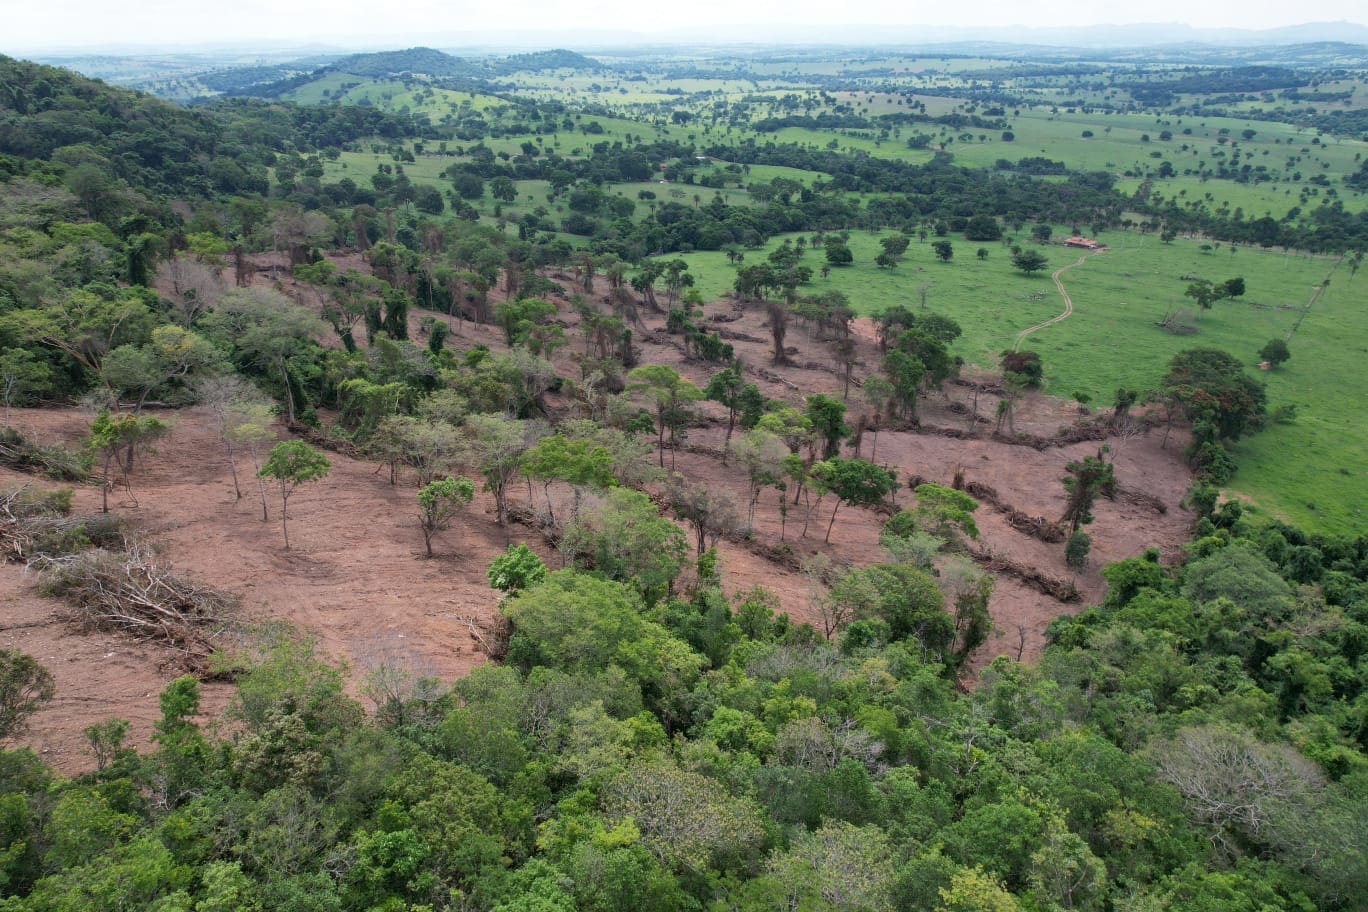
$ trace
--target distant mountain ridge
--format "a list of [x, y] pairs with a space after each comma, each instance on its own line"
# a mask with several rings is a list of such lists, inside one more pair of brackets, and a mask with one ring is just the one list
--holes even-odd
[[459, 80], [478, 81], [505, 76], [515, 72], [562, 69], [598, 70], [602, 67], [597, 61], [573, 51], [558, 49], [511, 55], [507, 57], [472, 60], [455, 56], [434, 48], [418, 46], [400, 50], [359, 53], [344, 57], [313, 70], [271, 83], [247, 85], [234, 94], [271, 98], [278, 97], [330, 74], [341, 73], [371, 79], [382, 79], [403, 76], [429, 77], [439, 80]]

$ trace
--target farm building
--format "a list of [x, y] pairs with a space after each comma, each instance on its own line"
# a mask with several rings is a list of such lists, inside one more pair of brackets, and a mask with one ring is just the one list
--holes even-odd
[[1065, 246], [1090, 250], [1098, 250], [1105, 249], [1105, 245], [1097, 241], [1080, 236], [1075, 235], [1067, 238], [1063, 242]]

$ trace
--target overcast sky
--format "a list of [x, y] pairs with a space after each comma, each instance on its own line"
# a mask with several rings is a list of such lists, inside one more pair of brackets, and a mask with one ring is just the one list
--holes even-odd
[[[571, 45], [575, 30], [626, 31], [661, 34], [715, 25], [731, 27], [770, 22], [791, 26], [849, 25], [1002, 27], [1014, 25], [1063, 26], [1136, 23], [1182, 23], [1198, 27], [1262, 29], [1308, 22], [1349, 21], [1368, 25], [1368, 4], [1361, 0], [1150, 0], [1144, 3], [1092, 3], [1057, 0], [977, 0], [969, 3], [872, 0], [856, 4], [816, 0], [513, 0], [498, 2], [463, 0], [412, 0], [396, 3], [372, 0], [241, 0], [211, 3], [206, 0], [4, 0], [5, 13], [0, 19], [0, 52], [136, 43], [145, 46], [247, 41], [301, 44], [319, 42], [374, 46], [420, 43], [425, 35], [443, 39], [426, 42], [450, 47], [461, 34], [537, 30], [539, 39], [561, 30]], [[762, 24], [743, 33], [760, 44], [766, 40]]]

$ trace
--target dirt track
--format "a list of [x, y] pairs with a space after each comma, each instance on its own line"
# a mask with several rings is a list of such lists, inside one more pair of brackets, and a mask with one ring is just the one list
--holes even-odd
[[[1012, 351], [1019, 351], [1022, 343], [1030, 335], [1039, 330], [1062, 321], [1072, 314], [1074, 309], [1072, 300], [1061, 279], [1062, 274], [1066, 271], [1082, 264], [1088, 259], [1089, 254], [1084, 254], [1076, 261], [1054, 271], [1051, 276], [1065, 304], [1064, 311], [1052, 318], [1027, 328], [1020, 332], [1017, 336]], [[1097, 250], [1093, 255], [1102, 252]]]

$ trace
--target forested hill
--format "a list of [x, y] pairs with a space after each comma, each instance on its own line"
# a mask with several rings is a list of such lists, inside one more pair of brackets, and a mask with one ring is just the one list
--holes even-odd
[[397, 77], [426, 77], [447, 85], [480, 83], [484, 80], [504, 77], [517, 72], [542, 71], [559, 69], [596, 70], [602, 68], [596, 61], [572, 51], [559, 49], [478, 60], [460, 58], [432, 48], [415, 47], [402, 50], [351, 55], [314, 70], [267, 83], [254, 82], [229, 93], [264, 98], [277, 98], [328, 75], [343, 74], [371, 79], [385, 79]]
[[339, 72], [370, 77], [387, 77], [406, 73], [441, 77], [450, 76], [476, 76], [480, 70], [467, 61], [431, 48], [415, 47], [396, 51], [359, 54], [344, 58], [318, 72]]
[[[203, 156], [219, 162], [218, 167], [243, 168], [247, 163], [238, 162], [241, 146], [224, 147], [222, 126], [212, 118], [136, 92], [120, 89], [66, 70], [0, 56], [0, 155], [49, 163], [58, 170], [87, 170], [92, 186], [102, 174], [148, 192], [207, 194], [213, 184], [200, 160]], [[5, 169], [13, 171], [20, 165], [10, 162]]]
[[503, 72], [552, 70], [557, 69], [581, 69], [592, 70], [602, 68], [598, 62], [577, 52], [564, 49], [551, 49], [553, 50], [514, 55], [492, 62], [497, 69]]
[[130, 209], [129, 191], [142, 195], [146, 204], [160, 196], [205, 198], [220, 194], [266, 193], [268, 169], [283, 150], [333, 148], [363, 136], [411, 136], [410, 121], [371, 108], [335, 105], [301, 107], [240, 100], [206, 109], [187, 109], [148, 95], [111, 86], [66, 70], [0, 56], [0, 176], [44, 172], [62, 180], [82, 201], [90, 218], [107, 221], [110, 208]]

